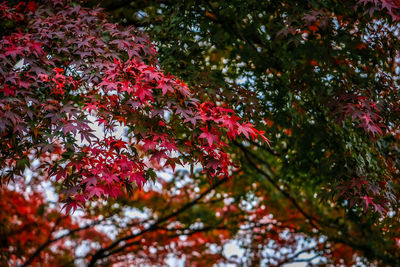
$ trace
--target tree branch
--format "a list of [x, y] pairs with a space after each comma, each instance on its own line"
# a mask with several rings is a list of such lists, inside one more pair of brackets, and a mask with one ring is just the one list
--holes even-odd
[[255, 155], [249, 151], [241, 144], [236, 141], [233, 142], [243, 151], [248, 162], [257, 172], [265, 177], [273, 186], [276, 189], [288, 199], [294, 206], [309, 222], [311, 226], [320, 231], [320, 227], [319, 227], [315, 224], [320, 222], [318, 220], [307, 213], [304, 210], [290, 194], [281, 188], [271, 176], [266, 172], [258, 167], [249, 156], [249, 154]]
[[47, 240], [47, 241], [37, 248], [34, 253], [32, 253], [29, 257], [21, 266], [21, 267], [25, 267], [30, 265], [35, 258], [38, 257], [43, 250], [53, 243], [80, 231], [88, 229], [94, 226], [99, 224], [108, 218], [109, 217], [106, 217], [101, 220], [96, 221], [91, 223], [87, 225], [70, 231], [56, 238], [51, 239], [51, 236], [54, 232], [56, 228], [59, 224], [61, 222], [62, 216], [60, 216], [57, 220], [51, 231]]
[[[151, 231], [157, 229], [159, 225], [168, 220], [176, 216], [195, 205], [196, 203], [208, 194], [214, 189], [220, 185], [228, 180], [226, 177], [219, 180], [215, 183], [208, 189], [201, 194], [196, 198], [190, 202], [186, 204], [174, 212], [166, 216], [159, 219], [153, 224], [147, 228], [136, 234], [129, 235], [125, 237], [118, 239], [108, 246], [97, 251], [92, 257], [87, 267], [93, 267], [99, 259], [105, 258], [111, 255], [111, 254], [107, 252], [112, 250], [118, 246], [121, 242], [129, 240], [137, 237]], [[125, 247], [126, 245], [122, 246]]]

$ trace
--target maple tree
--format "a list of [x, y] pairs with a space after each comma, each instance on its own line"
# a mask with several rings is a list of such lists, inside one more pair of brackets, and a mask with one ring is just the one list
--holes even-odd
[[[26, 32], [15, 32], [4, 36], [1, 42], [3, 94], [1, 123], [4, 155], [2, 159], [3, 182], [20, 175], [30, 163], [29, 155], [40, 160], [41, 155], [56, 149], [62, 150], [61, 157], [45, 162], [40, 162], [40, 168], [55, 176], [57, 181], [62, 181], [67, 193], [67, 211], [84, 206], [86, 199], [119, 196], [127, 186], [134, 184], [140, 189], [155, 173], [144, 160], [154, 161], [159, 164], [166, 158], [165, 167], [187, 163], [202, 164], [204, 171], [211, 176], [229, 176], [230, 160], [224, 149], [225, 143], [222, 134], [231, 139], [241, 134], [254, 140], [259, 136], [268, 141], [251, 123], [240, 123], [238, 118], [231, 109], [208, 102], [199, 102], [183, 82], [170, 75], [164, 75], [154, 62], [156, 52], [147, 38], [130, 27], [120, 31], [116, 24], [106, 23], [99, 10], [88, 10], [62, 2], [50, 2], [52, 9], [36, 8], [36, 4], [26, 5], [22, 2], [12, 8], [2, 5], [4, 19], [14, 21], [19, 17], [21, 24], [25, 22]], [[120, 138], [116, 137], [114, 130], [117, 126], [126, 128], [127, 134]], [[97, 137], [94, 133], [94, 123], [103, 128], [103, 137]], [[23, 16], [22, 11], [28, 11], [28, 15]]]
[[[286, 263], [307, 262], [311, 265], [398, 265], [400, 256], [398, 199], [399, 195], [399, 113], [400, 97], [398, 92], [399, 2], [390, 0], [347, 2], [301, 3], [297, 1], [101, 1], [110, 16], [87, 1], [85, 9], [75, 2], [63, 1], [1, 3], [0, 88], [1, 180], [1, 262], [12, 265], [74, 265], [165, 265], [171, 256], [187, 265], [208, 266], [219, 263], [231, 263], [248, 266], [280, 266]], [[242, 256], [230, 257], [223, 248], [232, 243], [241, 248]], [[57, 203], [49, 201], [44, 184], [59, 193]], [[177, 170], [178, 166], [190, 166], [191, 171]], [[160, 172], [174, 171], [167, 179]], [[152, 38], [153, 46], [142, 30]], [[167, 72], [182, 78], [187, 84]]]

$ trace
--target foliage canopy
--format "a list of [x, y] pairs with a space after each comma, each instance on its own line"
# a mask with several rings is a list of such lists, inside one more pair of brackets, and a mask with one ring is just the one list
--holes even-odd
[[[234, 263], [247, 266], [271, 266], [304, 261], [312, 265], [349, 265], [359, 264], [396, 266], [400, 264], [399, 218], [400, 95], [398, 91], [400, 2], [391, 0], [333, 1], [109, 1], [100, 2], [105, 11], [92, 6], [98, 3], [79, 3], [64, 1], [1, 3], [0, 80], [1, 181], [4, 185], [0, 197], [0, 211], [1, 260], [9, 264], [72, 265], [82, 261], [89, 265], [164, 264], [170, 255], [183, 259], [187, 265], [207, 266], [218, 263]], [[73, 215], [60, 213], [60, 206], [45, 197], [49, 187], [55, 187], [67, 211], [84, 208]], [[237, 258], [227, 256], [224, 246], [233, 242], [244, 254]], [[84, 243], [82, 256], [75, 248]], [[169, 178], [161, 177], [169, 170], [173, 171]], [[175, 170], [178, 165], [191, 169]]]

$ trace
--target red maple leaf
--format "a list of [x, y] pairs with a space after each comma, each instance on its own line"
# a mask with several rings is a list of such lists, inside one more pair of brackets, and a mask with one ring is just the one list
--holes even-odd
[[144, 177], [142, 172], [135, 172], [130, 174], [130, 181], [133, 182], [134, 180], [139, 189], [141, 189], [146, 182], [146, 181]]
[[7, 84], [6, 83], [2, 89], [0, 89], [0, 92], [4, 93], [6, 96], [10, 96], [10, 95], [15, 97], [15, 91], [14, 87], [7, 86], [9, 85]]
[[143, 85], [139, 83], [140, 84], [136, 84], [135, 87], [136, 88], [135, 95], [139, 97], [140, 101], [143, 102], [148, 96], [148, 99], [152, 99], [152, 96], [151, 87], [148, 87]]
[[238, 124], [238, 134], [243, 134], [247, 139], [251, 138], [249, 136], [249, 134], [254, 138], [255, 135], [254, 126], [253, 124], [245, 122], [246, 123], [240, 124]]
[[97, 186], [91, 186], [87, 188], [86, 191], [87, 192], [89, 193], [88, 197], [89, 199], [93, 197], [93, 196], [97, 196], [99, 199], [104, 194], [104, 190], [101, 188]]
[[366, 207], [366, 209], [364, 211], [365, 213], [368, 208], [369, 206], [369, 204], [375, 205], [371, 198], [366, 195], [361, 198], [364, 199]]
[[207, 140], [209, 146], [211, 147], [214, 141], [215, 142], [217, 143], [219, 140], [217, 136], [210, 132], [209, 132], [207, 127], [204, 127], [200, 129], [203, 131], [199, 138], [202, 138]]
[[162, 79], [159, 83], [157, 87], [158, 89], [159, 87], [162, 91], [163, 96], [164, 95], [168, 93], [169, 92], [174, 92], [174, 90], [172, 86], [167, 83], [166, 83], [164, 79]]

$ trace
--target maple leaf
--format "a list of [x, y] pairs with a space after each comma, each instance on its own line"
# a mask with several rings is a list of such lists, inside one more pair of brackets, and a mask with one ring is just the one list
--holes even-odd
[[156, 151], [153, 153], [150, 159], [151, 160], [157, 160], [155, 161], [160, 162], [162, 158], [168, 158], [168, 156], [164, 153], [168, 150], [163, 149], [165, 150]]
[[375, 124], [368, 124], [367, 127], [366, 127], [369, 132], [371, 132], [372, 136], [375, 136], [377, 134], [382, 135], [383, 133], [381, 129]]
[[271, 141], [268, 139], [268, 138], [264, 136], [265, 131], [257, 131], [258, 134], [269, 146]]
[[361, 198], [364, 199], [366, 207], [364, 211], [365, 213], [367, 209], [368, 209], [369, 205], [370, 204], [375, 205], [371, 198], [366, 195]]
[[153, 139], [144, 139], [142, 140], [144, 143], [143, 148], [146, 152], [147, 151], [150, 149], [154, 150], [155, 146], [159, 143]]
[[188, 97], [192, 95], [187, 86], [184, 82], [179, 80], [180, 79], [176, 79], [176, 82], [178, 86], [178, 90], [184, 97]]
[[181, 114], [185, 119], [191, 118], [189, 117], [193, 114], [192, 110], [182, 108], [182, 107], [177, 105], [173, 107], [176, 109], [175, 113], [177, 114]]
[[143, 102], [146, 98], [147, 96], [150, 99], [152, 99], [152, 96], [151, 87], [144, 86], [140, 83], [135, 85], [136, 90], [135, 91], [135, 95], [139, 97], [140, 101]]
[[125, 81], [125, 80], [121, 82], [121, 92], [128, 92], [126, 93], [131, 94], [134, 90], [134, 89], [129, 81]]
[[101, 188], [97, 186], [89, 186], [88, 188], [87, 186], [86, 192], [88, 192], [88, 197], [89, 199], [93, 197], [93, 196], [97, 196], [99, 199], [104, 194], [104, 190]]
[[109, 76], [105, 78], [104, 78], [100, 84], [99, 82], [99, 86], [105, 86], [107, 90], [108, 91], [117, 90], [118, 86], [118, 83], [112, 80], [110, 76]]
[[178, 151], [178, 148], [177, 148], [175, 143], [171, 142], [167, 142], [165, 139], [161, 144], [161, 146], [166, 148], [169, 151], [175, 150]]
[[379, 204], [375, 204], [374, 207], [376, 211], [380, 213], [381, 216], [385, 215], [387, 212], [387, 211], [383, 206]]
[[0, 88], [0, 92], [4, 93], [6, 96], [10, 96], [10, 95], [15, 97], [15, 88], [13, 87], [8, 86], [8, 84], [5, 84], [3, 88], [1, 90]]
[[113, 185], [109, 185], [106, 189], [106, 193], [111, 196], [111, 197], [116, 198], [121, 195], [122, 195], [122, 192], [120, 187], [118, 186]]
[[154, 80], [158, 81], [159, 79], [159, 74], [153, 67], [149, 66], [141, 73], [144, 74], [149, 77], [147, 78], [150, 80]]
[[61, 210], [65, 209], [65, 213], [68, 214], [72, 211], [73, 214], [77, 209], [79, 207], [83, 208], [82, 202], [81, 204], [79, 201], [72, 200], [74, 201], [70, 201], [69, 203], [65, 204]]
[[108, 125], [108, 121], [104, 118], [100, 117], [101, 118], [96, 119], [96, 123], [97, 121], [100, 127], [101, 124]]
[[238, 130], [237, 128], [238, 134], [243, 134], [248, 140], [249, 138], [249, 133], [254, 139], [255, 134], [254, 129], [254, 125], [253, 125], [250, 123], [244, 122], [246, 123], [238, 124]]
[[113, 141], [109, 144], [113, 147], [116, 148], [118, 152], [122, 149], [125, 148], [126, 150], [126, 144], [128, 144], [124, 141], [120, 140], [116, 140], [114, 141]]
[[31, 83], [31, 82], [28, 81], [18, 80], [18, 87], [23, 87], [21, 88], [28, 89], [30, 87]]
[[383, 0], [381, 2], [381, 7], [382, 9], [386, 9], [390, 12], [394, 7], [395, 9], [395, 5], [391, 2], [393, 1]]
[[27, 4], [27, 5], [26, 9], [31, 12], [35, 12], [38, 6], [35, 2], [31, 1], [30, 0]]
[[203, 131], [200, 135], [199, 138], [202, 138], [207, 140], [209, 146], [211, 147], [214, 141], [215, 142], [217, 143], [219, 141], [218, 137], [210, 132], [209, 132], [207, 127], [204, 127], [200, 129]]
[[208, 161], [206, 167], [209, 168], [216, 169], [220, 166], [221, 162], [220, 161], [215, 159], [212, 159]]
[[364, 180], [364, 177], [359, 177], [361, 178], [353, 178], [351, 181], [351, 183], [349, 187], [352, 188], [356, 187], [359, 192], [361, 192], [361, 188], [368, 183]]
[[56, 147], [56, 145], [54, 144], [38, 144], [38, 147], [42, 148], [41, 149], [41, 153], [50, 152], [50, 153], [54, 151]]
[[12, 46], [7, 48], [7, 50], [5, 52], [5, 56], [6, 56], [10, 55], [13, 59], [15, 62], [17, 55], [24, 55], [23, 51], [24, 49], [24, 48], [20, 46], [15, 46], [13, 43]]
[[363, 114], [361, 117], [362, 121], [363, 119], [366, 125], [367, 125], [373, 122], [371, 119], [371, 116], [367, 114]]
[[133, 163], [127, 159], [128, 158], [124, 156], [122, 157], [118, 160], [115, 161], [115, 164], [120, 168], [122, 172], [124, 172], [128, 171], [132, 169]]
[[154, 141], [160, 139], [162, 141], [164, 141], [166, 137], [166, 134], [164, 133], [157, 134], [153, 133], [153, 139]]
[[106, 182], [108, 184], [112, 184], [113, 182], [117, 182], [119, 181], [119, 177], [115, 174], [112, 173], [108, 174], [103, 174], [103, 177], [102, 177]]
[[92, 103], [85, 103], [85, 107], [82, 109], [85, 109], [89, 111], [90, 114], [92, 111], [96, 111], [98, 108], [98, 103], [96, 102]]
[[192, 126], [196, 126], [197, 120], [201, 120], [202, 117], [201, 116], [196, 114], [197, 115], [192, 116], [194, 117], [189, 117], [185, 118], [184, 123], [189, 122], [192, 124], [194, 125]]
[[236, 134], [236, 129], [239, 125], [239, 123], [237, 122], [240, 118], [236, 116], [224, 116], [222, 121], [222, 125], [223, 127], [227, 127], [229, 131], [233, 138], [235, 138]]
[[20, 121], [22, 121], [22, 118], [17, 114], [11, 111], [6, 111], [6, 112], [2, 114], [3, 118], [6, 118], [13, 123], [11, 124], [15, 127], [18, 123]]
[[130, 182], [135, 181], [135, 182], [139, 189], [142, 189], [143, 185], [146, 183], [146, 179], [144, 177], [144, 173], [140, 172], [134, 172], [132, 173], [131, 173], [129, 177], [130, 177]]
[[32, 40], [29, 44], [29, 48], [32, 50], [35, 55], [40, 56], [41, 54], [45, 54], [45, 53], [42, 48], [42, 43], [33, 41]]
[[173, 158], [171, 157], [167, 159], [164, 165], [165, 168], [165, 166], [169, 166], [171, 167], [174, 172], [175, 170], [176, 163], [177, 164], [182, 165], [183, 167], [181, 160], [178, 158]]
[[90, 144], [92, 143], [93, 139], [98, 139], [98, 137], [92, 133], [94, 131], [90, 129], [88, 130], [81, 130], [80, 133], [81, 138], [81, 142], [83, 142], [83, 140], [85, 140]]
[[73, 187], [69, 187], [63, 190], [62, 189], [62, 193], [69, 195], [73, 195], [77, 193], [79, 191], [80, 187], [78, 186], [71, 186]]
[[126, 103], [130, 105], [131, 105], [133, 109], [136, 109], [141, 106], [141, 103], [139, 101], [135, 101], [132, 99], [131, 99]]
[[162, 91], [163, 96], [164, 95], [168, 93], [169, 92], [174, 92], [174, 91], [173, 87], [166, 82], [165, 81], [163, 78], [159, 83], [157, 87], [158, 89], [159, 87]]

